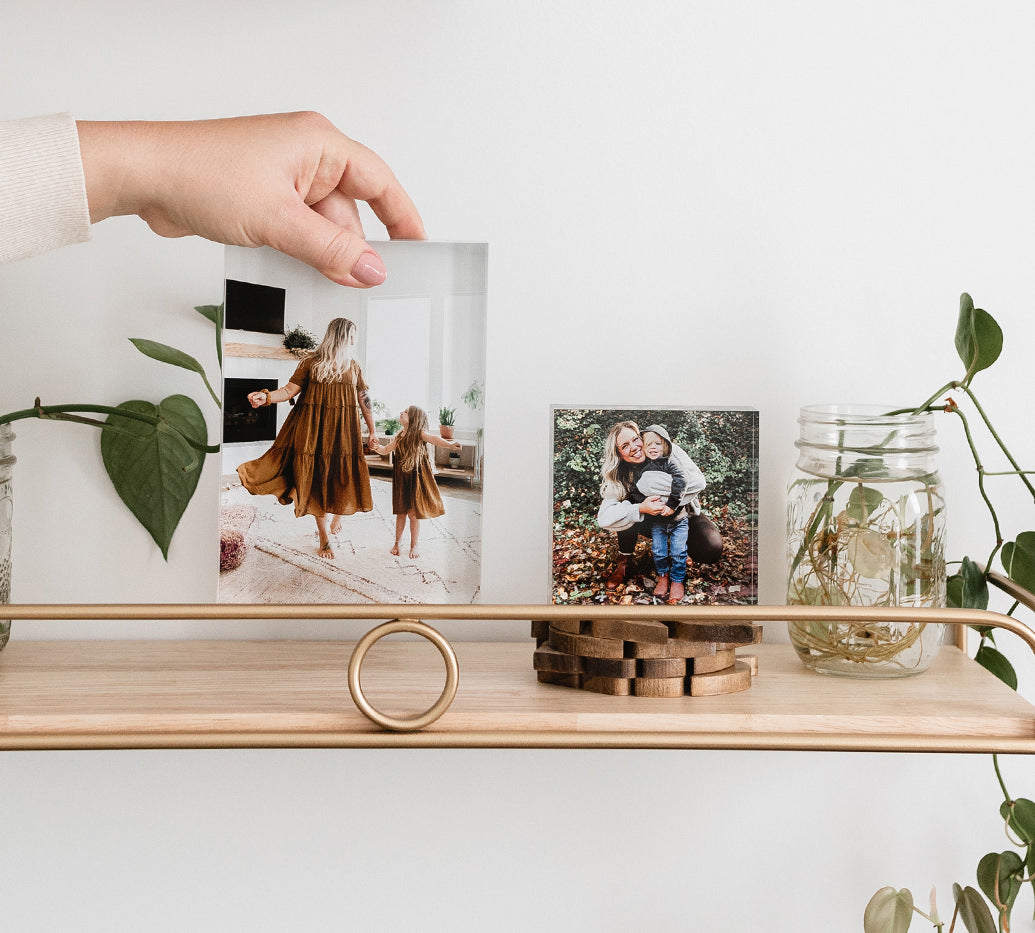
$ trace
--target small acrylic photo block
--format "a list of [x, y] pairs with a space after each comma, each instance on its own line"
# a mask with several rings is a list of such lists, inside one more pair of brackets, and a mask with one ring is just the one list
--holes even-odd
[[[757, 604], [758, 414], [756, 409], [714, 408], [575, 407], [554, 405], [551, 410], [552, 450], [552, 494], [551, 601], [555, 604], [650, 604], [667, 601], [672, 582], [684, 574], [678, 563], [686, 562], [680, 604]], [[682, 483], [684, 494], [671, 500], [673, 514], [655, 517], [639, 511], [639, 503], [654, 495], [668, 505], [673, 483]], [[668, 453], [656, 439], [667, 434]], [[651, 440], [656, 445], [646, 452], [644, 440]], [[662, 429], [646, 438], [646, 428]], [[661, 454], [652, 464], [646, 453]]]
[[[485, 243], [377, 242], [388, 272], [387, 282], [370, 290], [337, 286], [307, 266], [270, 249], [227, 248], [224, 347], [224, 419], [220, 503], [221, 568], [218, 600], [223, 603], [469, 603], [478, 600], [480, 589], [487, 250]], [[261, 458], [279, 441], [295, 438], [288, 420], [317, 398], [313, 385], [290, 402], [252, 408], [247, 394], [286, 386], [311, 351], [303, 344], [322, 342], [331, 322], [344, 317], [355, 324], [354, 357], [366, 386], [381, 447], [400, 435], [402, 413], [414, 405], [426, 414], [428, 434], [439, 440], [427, 443], [428, 469], [400, 477], [397, 453], [380, 454], [364, 448], [369, 433], [358, 386], [339, 407], [347, 413], [324, 411], [326, 429], [339, 440], [328, 444], [322, 430], [310, 432], [317, 460], [333, 448], [335, 461], [313, 468], [317, 483], [343, 485], [338, 461], [350, 461], [346, 472], [362, 507], [342, 517], [336, 533], [329, 533], [333, 520], [320, 489], [305, 495], [308, 477], [289, 476], [280, 494], [253, 494], [243, 486], [237, 468]], [[412, 516], [407, 518], [397, 541], [399, 510], [410, 504], [420, 512], [417, 543], [411, 545]], [[326, 511], [330, 548], [322, 554], [315, 512]], [[296, 516], [295, 501], [315, 501], [315, 510]], [[440, 430], [440, 413], [451, 423]]]

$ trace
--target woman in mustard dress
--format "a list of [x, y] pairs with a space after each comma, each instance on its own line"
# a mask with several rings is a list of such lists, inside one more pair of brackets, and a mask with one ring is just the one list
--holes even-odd
[[368, 390], [355, 357], [356, 325], [343, 317], [332, 320], [319, 347], [301, 362], [285, 387], [249, 393], [248, 399], [253, 408], [298, 398], [268, 453], [237, 468], [243, 486], [254, 495], [275, 495], [282, 504], [294, 504], [295, 516], [314, 515], [319, 535], [319, 557], [334, 559], [327, 527], [332, 535], [339, 531], [342, 516], [373, 509], [368, 469], [364, 457], [359, 417], [360, 411], [367, 424], [371, 450], [379, 445]]

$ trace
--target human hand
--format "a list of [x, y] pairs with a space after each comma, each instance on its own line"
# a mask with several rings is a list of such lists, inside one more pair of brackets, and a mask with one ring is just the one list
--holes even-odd
[[665, 504], [662, 509], [658, 514], [663, 517], [667, 517], [673, 514], [675, 510]]
[[322, 115], [305, 112], [189, 122], [77, 122], [92, 223], [115, 215], [138, 214], [157, 234], [171, 238], [195, 234], [220, 243], [251, 247], [266, 245], [304, 261], [338, 284], [365, 288], [382, 283], [387, 275], [380, 257], [365, 241], [356, 201], [367, 201], [392, 238], [425, 239], [424, 227], [416, 208], [385, 162], [369, 149], [341, 133]]
[[379, 453], [379, 454], [383, 452], [380, 444], [379, 438], [375, 435], [370, 435], [368, 439], [367, 445], [371, 451]]
[[462, 443], [454, 441], [450, 446], [457, 451], [462, 451]]
[[266, 399], [267, 397], [265, 392], [261, 391], [255, 391], [257, 392], [252, 392], [247, 395], [247, 399], [252, 408], [265, 407], [267, 403]]
[[662, 510], [666, 507], [660, 496], [652, 496], [647, 498], [640, 504], [639, 508], [640, 514], [647, 514], [656, 516], [662, 514]]

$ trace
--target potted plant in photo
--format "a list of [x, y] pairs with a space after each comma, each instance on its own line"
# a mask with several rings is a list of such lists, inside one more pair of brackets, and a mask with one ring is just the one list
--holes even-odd
[[450, 407], [442, 406], [439, 411], [439, 429], [441, 437], [446, 439], [450, 439], [454, 436], [455, 408]]
[[448, 459], [450, 468], [455, 469], [460, 469], [461, 463], [461, 454], [459, 451], [451, 450], [448, 454]]
[[380, 400], [373, 400], [371, 404], [372, 410], [376, 418], [375, 425], [379, 433], [389, 437], [395, 434], [401, 426], [401, 422], [395, 417], [389, 415], [389, 409], [386, 403]]
[[315, 336], [300, 325], [296, 326], [286, 333], [283, 340], [283, 346], [297, 357], [304, 357], [310, 351], [316, 348], [317, 344]]

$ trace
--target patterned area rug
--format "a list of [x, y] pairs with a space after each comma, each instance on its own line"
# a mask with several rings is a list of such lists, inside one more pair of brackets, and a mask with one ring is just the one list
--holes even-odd
[[419, 558], [409, 558], [408, 527], [399, 558], [389, 553], [394, 539], [395, 517], [391, 512], [391, 488], [388, 482], [373, 480], [374, 511], [345, 517], [339, 534], [330, 540], [335, 556], [331, 561], [317, 556], [318, 538], [313, 517], [295, 518], [292, 507], [280, 505], [273, 497], [253, 497], [234, 479], [225, 481], [220, 503], [227, 514], [239, 514], [238, 506], [255, 505], [257, 512], [248, 554], [240, 567], [220, 574], [218, 600], [222, 603], [396, 603], [477, 603], [480, 588], [481, 504], [477, 497], [452, 495], [448, 485], [441, 485], [446, 515], [420, 522]]

